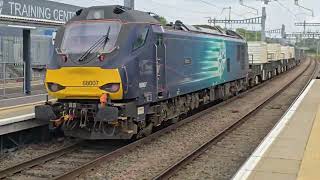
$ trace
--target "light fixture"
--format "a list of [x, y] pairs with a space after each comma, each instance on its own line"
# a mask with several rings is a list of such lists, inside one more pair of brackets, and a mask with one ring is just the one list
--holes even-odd
[[8, 25], [8, 27], [11, 27], [23, 29], [33, 29], [33, 30], [38, 28], [31, 26], [15, 25]]

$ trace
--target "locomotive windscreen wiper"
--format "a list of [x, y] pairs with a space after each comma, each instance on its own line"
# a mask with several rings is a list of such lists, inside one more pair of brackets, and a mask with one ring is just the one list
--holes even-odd
[[91, 47], [89, 47], [87, 51], [82, 54], [84, 55], [80, 55], [82, 56], [77, 60], [80, 62], [82, 61], [90, 54], [95, 50], [105, 47], [109, 40], [110, 29], [110, 25], [108, 28], [107, 34], [98, 39]]

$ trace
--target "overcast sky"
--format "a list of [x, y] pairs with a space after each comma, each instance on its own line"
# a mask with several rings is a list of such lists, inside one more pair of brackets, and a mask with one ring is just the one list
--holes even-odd
[[[226, 7], [232, 7], [231, 19], [240, 19], [253, 17], [257, 16], [255, 10], [241, 6], [238, 0], [135, 0], [136, 5], [136, 9], [146, 11], [151, 11], [167, 18], [168, 21], [174, 21], [178, 18], [187, 24], [207, 24], [207, 20], [205, 17], [211, 16], [212, 18], [223, 19], [228, 18], [229, 10], [222, 10]], [[319, 0], [299, 0], [299, 4], [309, 9], [313, 9], [315, 17], [311, 17], [311, 12], [309, 11], [294, 5], [294, 0], [272, 0], [267, 7], [267, 29], [277, 29], [281, 27], [281, 24], [285, 24], [288, 32], [293, 32], [302, 31], [302, 27], [295, 27], [293, 23], [306, 20], [310, 22], [320, 22], [320, 4]], [[123, 0], [51, 0], [54, 1], [61, 2], [85, 7], [97, 5], [104, 5], [119, 4], [123, 5]], [[259, 10], [259, 17], [261, 14], [262, 2], [258, 0], [242, 0], [245, 4]], [[260, 30], [260, 26], [245, 25], [241, 27], [251, 30]], [[311, 31], [317, 31], [320, 27], [316, 28], [307, 28]], [[231, 28], [240, 27], [235, 25]]]

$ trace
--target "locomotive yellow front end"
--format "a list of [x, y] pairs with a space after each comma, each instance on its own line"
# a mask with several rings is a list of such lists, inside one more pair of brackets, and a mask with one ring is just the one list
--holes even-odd
[[121, 100], [123, 97], [123, 91], [121, 79], [118, 69], [103, 69], [99, 67], [64, 67], [59, 69], [48, 69], [46, 76], [46, 87], [49, 95], [58, 99], [99, 99], [103, 94], [107, 94], [111, 100]]

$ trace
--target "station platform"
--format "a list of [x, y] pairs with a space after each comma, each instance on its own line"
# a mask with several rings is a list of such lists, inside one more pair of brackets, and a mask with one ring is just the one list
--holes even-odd
[[[9, 82], [5, 84], [2, 83], [4, 82], [0, 83], [0, 89], [4, 89], [5, 87], [5, 89], [20, 88], [22, 89], [23, 87], [23, 82]], [[34, 80], [36, 81], [31, 81], [31, 86], [44, 86], [43, 80]]]
[[[33, 105], [45, 102], [48, 99], [46, 98], [51, 99], [49, 96], [48, 98], [46, 93], [42, 93], [44, 94], [26, 95], [25, 95], [17, 97], [8, 98], [4, 99], [0, 99], [0, 112], [3, 110], [7, 109], [11, 109], [28, 105]], [[0, 118], [1, 120], [1, 115]]]
[[[36, 127], [43, 126], [49, 124], [46, 122], [42, 122], [33, 118], [35, 117], [34, 113], [34, 108], [36, 105], [43, 104], [45, 103], [47, 98], [47, 94], [38, 94], [40, 95], [22, 96], [24, 97], [13, 98], [2, 100], [0, 100], [0, 136], [21, 131], [23, 130], [30, 129]], [[53, 99], [49, 97], [48, 99], [52, 101]]]
[[[4, 86], [4, 84], [0, 82], [0, 101], [2, 100], [18, 98], [25, 97], [24, 93], [23, 92], [23, 84], [22, 82], [10, 83], [6, 83]], [[32, 81], [31, 84], [31, 88], [32, 90], [30, 96], [37, 96], [42, 94], [46, 94], [46, 89], [42, 81]], [[6, 103], [0, 103], [0, 108]]]
[[254, 152], [247, 160], [232, 179], [234, 180], [292, 180], [296, 179], [301, 180], [315, 180], [320, 179], [320, 97], [320, 80], [312, 80], [308, 86], [300, 96], [296, 100], [274, 128], [266, 137]]

